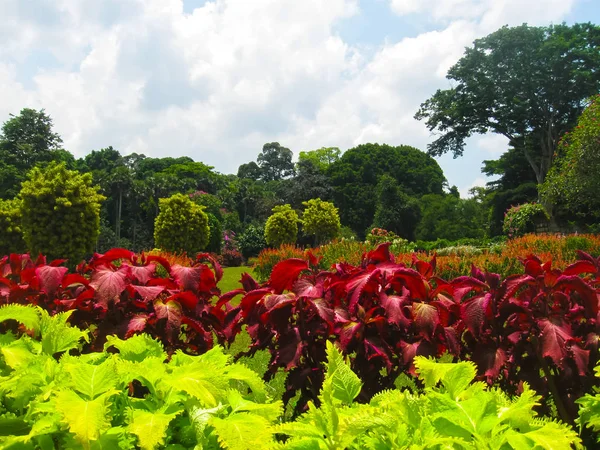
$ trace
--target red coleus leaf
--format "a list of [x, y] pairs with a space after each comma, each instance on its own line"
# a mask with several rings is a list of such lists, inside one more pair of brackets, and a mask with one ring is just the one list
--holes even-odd
[[578, 344], [574, 343], [568, 346], [568, 353], [571, 358], [575, 363], [578, 370], [579, 375], [583, 376], [589, 373], [589, 359], [590, 351], [582, 349]]
[[214, 270], [214, 276], [216, 277], [216, 281], [217, 283], [222, 279], [223, 275], [223, 270], [221, 266], [218, 262], [211, 254], [207, 253], [201, 253], [197, 255], [197, 261], [205, 261], [205, 260], [210, 262]]
[[525, 286], [534, 286], [536, 283], [535, 279], [531, 276], [526, 274], [527, 275], [515, 275], [507, 277], [502, 284], [502, 288], [504, 292], [504, 298], [508, 298], [513, 297], [518, 290]]
[[507, 360], [507, 355], [504, 349], [488, 344], [477, 343], [473, 356], [473, 360], [477, 365], [479, 371], [483, 373], [486, 377], [488, 384], [492, 384], [493, 381], [498, 378], [501, 370]]
[[11, 273], [13, 276], [18, 277], [21, 275], [22, 270], [34, 267], [33, 261], [32, 262], [29, 254], [10, 254], [9, 258]]
[[350, 279], [346, 284], [347, 293], [351, 295], [348, 307], [351, 312], [354, 310], [359, 301], [361, 296], [364, 292], [371, 293], [376, 291], [379, 287], [380, 277], [381, 273], [379, 269], [375, 269], [368, 272], [363, 272]]
[[248, 317], [253, 310], [257, 303], [266, 295], [272, 293], [269, 289], [265, 288], [261, 288], [247, 293], [242, 299], [240, 303], [242, 314], [244, 317]]
[[234, 298], [239, 295], [243, 295], [246, 294], [246, 291], [242, 289], [236, 289], [223, 294], [220, 296], [218, 301], [216, 305], [219, 308], [223, 305], [228, 303]]
[[200, 284], [201, 272], [202, 270], [200, 266], [191, 267], [187, 267], [179, 265], [173, 265], [171, 269], [171, 274], [178, 284], [181, 290], [189, 290], [194, 292], [198, 292]]
[[554, 286], [554, 289], [564, 289], [568, 295], [572, 290], [578, 293], [586, 310], [588, 317], [597, 317], [599, 309], [598, 304], [598, 295], [595, 289], [592, 287], [582, 279], [575, 275], [567, 276], [562, 275], [558, 278]]
[[544, 269], [542, 266], [541, 260], [533, 255], [529, 255], [522, 261], [524, 265], [524, 270], [526, 274], [531, 276], [535, 278], [544, 274]]
[[282, 367], [288, 370], [297, 366], [306, 345], [303, 343], [298, 329], [294, 327], [289, 330], [290, 331], [279, 336], [278, 344], [279, 343], [277, 351], [275, 354], [273, 364], [278, 367]]
[[291, 290], [294, 283], [302, 271], [308, 270], [308, 263], [302, 259], [292, 258], [280, 262], [275, 265], [273, 269], [269, 280], [269, 284], [273, 289], [275, 293], [280, 294], [285, 290]]
[[416, 255], [413, 252], [412, 259], [412, 264], [416, 271], [420, 273], [424, 278], [428, 279], [432, 277], [434, 273], [436, 266], [437, 261], [435, 253], [430, 262], [423, 261], [418, 259]]
[[49, 298], [53, 298], [63, 279], [68, 271], [68, 267], [62, 267], [42, 266], [35, 269], [35, 273], [38, 280], [40, 290], [48, 295]]
[[147, 324], [150, 315], [144, 314], [135, 314], [129, 322], [127, 328], [126, 334], [126, 338], [130, 337], [137, 332], [140, 332], [144, 330]]
[[168, 298], [166, 302], [176, 301], [189, 310], [194, 311], [196, 306], [198, 303], [199, 299], [193, 292], [189, 291], [183, 291], [185, 292], [180, 292], [173, 295]]
[[111, 263], [116, 260], [123, 259], [130, 261], [132, 261], [135, 255], [135, 253], [129, 250], [122, 248], [114, 248], [109, 250], [103, 254], [95, 254], [91, 261], [89, 265], [92, 267], [97, 267]]
[[260, 288], [260, 285], [256, 281], [249, 273], [245, 272], [241, 275], [241, 278], [240, 283], [241, 283], [244, 290], [244, 291], [249, 292]]
[[308, 305], [312, 306], [316, 311], [320, 318], [325, 321], [329, 328], [330, 332], [334, 329], [335, 317], [334, 310], [330, 306], [326, 300], [320, 298], [308, 300]]
[[71, 287], [77, 285], [89, 286], [89, 280], [81, 275], [74, 273], [70, 273], [72, 274], [68, 274], [63, 278], [62, 283], [62, 287], [65, 288]]
[[355, 339], [359, 339], [363, 329], [364, 324], [360, 322], [348, 321], [342, 324], [339, 330], [339, 339], [340, 347], [345, 352], [349, 345], [353, 343]]
[[161, 286], [169, 290], [174, 290], [178, 289], [178, 287], [177, 283], [172, 280], [168, 278], [154, 278], [150, 280], [149, 280], [147, 284], [147, 286]]
[[393, 262], [389, 249], [391, 242], [387, 242], [381, 244], [374, 250], [367, 253], [364, 259], [363, 264], [377, 264], [385, 262]]
[[461, 317], [470, 332], [477, 338], [480, 334], [483, 327], [493, 315], [492, 308], [492, 295], [488, 293], [471, 299], [461, 305]]
[[564, 322], [563, 318], [556, 318], [552, 317], [549, 319], [542, 319], [538, 321], [538, 325], [541, 331], [539, 341], [541, 353], [543, 357], [550, 357], [558, 367], [562, 367], [562, 360], [566, 355], [566, 344], [572, 341], [573, 337], [571, 328], [569, 324]]
[[165, 291], [165, 288], [162, 286], [144, 286], [130, 285], [126, 287], [130, 292], [130, 296], [134, 297], [134, 293], [136, 293], [140, 296], [143, 301], [152, 301], [156, 299], [159, 295]]
[[423, 276], [413, 269], [401, 267], [394, 271], [393, 279], [390, 282], [396, 292], [401, 292], [403, 286], [407, 288], [412, 299], [427, 300], [429, 295], [430, 289], [429, 285]]
[[143, 285], [147, 284], [150, 279], [153, 278], [156, 268], [155, 264], [150, 264], [143, 266], [137, 266], [129, 265], [130, 269], [131, 277], [138, 282]]
[[412, 321], [406, 317], [403, 311], [404, 306], [409, 305], [410, 301], [408, 290], [404, 288], [401, 296], [391, 295], [389, 296], [382, 292], [379, 298], [381, 306], [384, 308], [388, 321], [393, 324], [400, 326], [402, 328], [408, 328]]
[[8, 297], [10, 295], [11, 289], [11, 281], [5, 278], [0, 278], [0, 296], [4, 297]]
[[410, 365], [409, 373], [416, 376], [415, 368], [413, 362], [415, 356], [432, 356], [436, 354], [434, 346], [426, 340], [422, 339], [413, 343], [409, 343], [404, 341], [400, 341], [399, 346], [401, 350], [402, 354], [402, 358], [404, 365]]
[[168, 301], [164, 302], [161, 300], [154, 301], [154, 307], [157, 319], [166, 319], [166, 328], [168, 335], [167, 337], [169, 341], [176, 337], [182, 322], [182, 310], [180, 304], [175, 301]]
[[389, 349], [381, 339], [375, 338], [366, 338], [364, 342], [365, 351], [367, 355], [367, 359], [370, 361], [375, 358], [380, 358], [384, 363], [388, 371], [392, 369], [392, 362], [390, 358], [390, 353]]
[[438, 309], [434, 306], [430, 304], [416, 302], [412, 304], [411, 311], [413, 319], [419, 334], [427, 339], [431, 339], [435, 329], [440, 323], [440, 319]]
[[319, 298], [323, 296], [323, 281], [324, 280], [320, 279], [315, 282], [307, 278], [300, 278], [294, 283], [293, 287], [293, 291], [298, 297]]
[[599, 270], [596, 263], [589, 261], [584, 261], [580, 260], [570, 265], [563, 271], [563, 275], [580, 275], [584, 273], [595, 273]]
[[120, 294], [124, 291], [128, 283], [129, 275], [129, 266], [124, 265], [115, 271], [109, 268], [100, 268], [94, 271], [91, 278], [90, 285], [96, 291], [96, 298], [99, 304], [106, 308], [110, 302], [118, 303]]
[[171, 266], [167, 259], [163, 257], [154, 255], [142, 255], [144, 260], [146, 264], [150, 264], [151, 263], [156, 262], [163, 266], [167, 273], [171, 273]]

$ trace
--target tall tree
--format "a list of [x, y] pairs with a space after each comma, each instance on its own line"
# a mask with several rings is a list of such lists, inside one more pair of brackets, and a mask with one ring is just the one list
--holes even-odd
[[12, 198], [20, 191], [20, 184], [25, 178], [27, 172], [40, 162], [49, 162], [53, 160], [65, 161], [69, 159], [65, 150], [60, 151], [61, 137], [53, 131], [53, 122], [43, 109], [39, 111], [33, 109], [25, 108], [16, 116], [11, 114], [10, 119], [3, 123], [0, 133], [0, 198]]
[[417, 200], [406, 195], [402, 190], [395, 179], [389, 175], [383, 175], [380, 180], [377, 186], [377, 205], [372, 226], [394, 232], [401, 237], [410, 240], [414, 240], [416, 228], [421, 216], [419, 205]]
[[544, 27], [530, 27], [525, 24], [517, 27], [504, 27], [486, 37], [476, 40], [471, 48], [467, 48], [465, 54], [448, 72], [446, 77], [457, 82], [452, 89], [439, 90], [421, 106], [415, 117], [419, 119], [426, 119], [428, 128], [442, 135], [428, 146], [430, 155], [438, 156], [451, 150], [455, 156], [462, 155], [466, 138], [475, 133], [493, 132], [507, 137], [511, 146], [522, 152], [532, 169], [538, 183], [542, 183], [553, 163], [557, 144], [562, 134], [573, 127], [584, 106], [585, 99], [600, 91], [600, 27], [589, 24], [562, 25]]
[[294, 173], [294, 165], [292, 161], [293, 154], [291, 150], [282, 146], [277, 142], [273, 142], [264, 144], [263, 148], [257, 159], [258, 166], [260, 167], [262, 174], [262, 179], [265, 181], [275, 181], [283, 179], [293, 175]]
[[408, 146], [393, 147], [385, 144], [363, 144], [346, 151], [339, 160], [331, 165], [327, 171], [334, 189], [334, 203], [339, 207], [342, 224], [349, 226], [358, 234], [362, 236], [368, 227], [372, 225], [377, 203], [374, 199], [377, 185], [381, 176], [388, 175], [395, 179], [402, 191], [408, 196], [415, 197], [430, 193], [443, 193], [443, 187], [446, 182], [442, 169], [434, 159], [418, 149]]
[[340, 158], [341, 154], [341, 150], [337, 147], [323, 147], [317, 150], [307, 151], [300, 151], [298, 159], [298, 163], [305, 161], [309, 161], [313, 163], [317, 168], [323, 172], [325, 172], [329, 166], [335, 162]]

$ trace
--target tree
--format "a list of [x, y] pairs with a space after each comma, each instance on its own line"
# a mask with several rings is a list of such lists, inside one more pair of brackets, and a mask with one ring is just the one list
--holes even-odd
[[342, 224], [349, 226], [360, 236], [364, 236], [365, 230], [372, 225], [377, 204], [373, 197], [380, 178], [384, 175], [388, 175], [395, 179], [399, 186], [405, 194], [411, 197], [419, 197], [426, 194], [435, 193], [441, 194], [446, 181], [442, 170], [436, 161], [430, 156], [414, 147], [406, 146], [393, 147], [385, 144], [363, 144], [346, 151], [339, 160], [331, 165], [327, 172], [334, 190], [333, 200], [340, 210]]
[[283, 179], [293, 175], [294, 173], [294, 165], [292, 161], [293, 154], [291, 150], [282, 146], [277, 142], [263, 144], [263, 148], [257, 159], [257, 163], [261, 170], [261, 176], [264, 181], [275, 181]]
[[180, 193], [167, 198], [160, 198], [159, 203], [160, 212], [155, 221], [154, 237], [156, 245], [162, 249], [173, 252], [186, 252], [192, 255], [205, 249], [209, 242], [210, 232], [207, 215], [204, 211], [204, 207], [197, 205], [186, 195]]
[[554, 160], [556, 147], [561, 135], [572, 128], [584, 105], [585, 100], [600, 90], [600, 27], [589, 24], [562, 25], [544, 27], [530, 27], [525, 24], [514, 28], [504, 27], [484, 38], [476, 40], [471, 48], [467, 48], [464, 56], [448, 71], [447, 78], [457, 81], [455, 88], [439, 90], [421, 106], [415, 117], [419, 119], [426, 119], [428, 128], [442, 135], [427, 147], [431, 155], [438, 156], [451, 150], [455, 156], [462, 155], [466, 139], [474, 133], [493, 132], [507, 137], [511, 146], [523, 153], [534, 173], [538, 184], [543, 182]]
[[265, 226], [265, 238], [267, 243], [271, 246], [278, 247], [283, 244], [292, 244], [296, 242], [298, 231], [298, 223], [299, 221], [297, 213], [293, 210], [289, 204], [275, 206], [272, 210], [273, 214], [268, 219]]
[[340, 158], [341, 152], [338, 147], [323, 147], [319, 149], [310, 151], [300, 151], [298, 159], [298, 164], [304, 161], [309, 161], [322, 172], [326, 172], [328, 167]]
[[52, 163], [44, 168], [35, 167], [28, 175], [27, 179], [23, 184], [19, 195], [22, 200], [22, 228], [26, 244], [30, 252], [34, 254], [42, 253], [51, 259], [66, 258], [74, 265], [93, 250], [99, 233], [100, 203], [106, 198], [98, 193], [98, 187], [92, 185], [92, 174], [82, 174], [67, 169], [63, 163]]
[[251, 162], [245, 163], [239, 166], [237, 174], [238, 178], [247, 178], [256, 181], [260, 179], [262, 175], [261, 169], [256, 162], [252, 161]]
[[333, 203], [323, 201], [319, 198], [315, 198], [302, 203], [305, 207], [302, 218], [303, 229], [305, 234], [315, 236], [315, 244], [319, 245], [338, 236], [341, 226], [338, 210]]
[[26, 173], [37, 164], [41, 162], [47, 163], [53, 160], [67, 160], [67, 152], [59, 148], [62, 141], [59, 135], [52, 130], [52, 120], [43, 109], [39, 111], [33, 109], [25, 108], [17, 116], [11, 115], [9, 120], [4, 123], [0, 132], [0, 198], [13, 198], [19, 193], [21, 183], [25, 178]]
[[296, 173], [295, 177], [291, 179], [287, 197], [292, 206], [300, 208], [303, 202], [307, 201], [314, 198], [319, 198], [323, 200], [331, 200], [333, 195], [333, 188], [327, 175], [315, 165], [315, 162], [309, 159], [298, 160], [296, 167]]
[[572, 213], [584, 216], [588, 216], [597, 221], [600, 217], [600, 201], [597, 194], [600, 190], [600, 95], [596, 95], [591, 100], [589, 105], [578, 120], [578, 124], [572, 133], [565, 135], [559, 146], [559, 160], [551, 170], [545, 182], [541, 187], [542, 198], [554, 203], [558, 203]]
[[402, 191], [397, 182], [394, 178], [388, 175], [383, 175], [380, 180], [377, 187], [377, 205], [373, 222], [373, 227], [380, 228], [393, 232], [404, 239], [415, 240], [415, 230], [421, 216], [421, 212], [417, 200], [410, 197]]

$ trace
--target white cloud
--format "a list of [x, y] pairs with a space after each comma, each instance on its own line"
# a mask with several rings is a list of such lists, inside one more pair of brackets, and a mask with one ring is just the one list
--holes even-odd
[[[125, 153], [141, 152], [151, 156], [186, 155], [216, 166], [221, 172], [235, 172], [239, 164], [254, 159], [265, 142], [278, 140], [295, 152], [325, 146], [347, 148], [370, 141], [412, 145], [423, 149], [432, 139], [423, 123], [412, 119], [420, 103], [438, 89], [450, 86], [444, 75], [471, 42], [504, 24], [560, 22], [575, 0], [540, 0], [532, 3], [515, 0], [458, 0], [390, 1], [391, 8], [399, 15], [418, 14], [435, 23], [437, 28], [396, 42], [383, 42], [375, 53], [362, 53], [360, 43], [348, 44], [335, 32], [337, 23], [361, 12], [357, 0], [214, 0], [186, 15], [181, 0], [57, 0], [53, 2], [38, 0], [24, 9], [22, 0], [5, 0], [0, 3], [0, 97], [0, 120], [26, 106], [47, 108], [68, 149], [80, 157], [93, 149], [111, 145]], [[481, 159], [496, 157], [503, 144], [494, 136], [473, 141], [485, 152]], [[447, 173], [449, 184], [465, 185], [465, 174]], [[42, 54], [53, 64], [37, 63]]]

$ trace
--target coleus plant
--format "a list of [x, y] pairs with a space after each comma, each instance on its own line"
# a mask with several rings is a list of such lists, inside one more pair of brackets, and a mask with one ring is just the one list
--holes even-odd
[[396, 264], [387, 244], [382, 244], [376, 250], [366, 253], [359, 267], [339, 263], [330, 272], [318, 271], [318, 259], [309, 254], [308, 260], [290, 259], [275, 266], [268, 283], [262, 285], [246, 283], [246, 288], [222, 295], [220, 303], [227, 303], [235, 295], [242, 295], [234, 327], [246, 326], [251, 339], [249, 354], [265, 349], [272, 355], [266, 376], [269, 380], [280, 368], [288, 371], [284, 404], [298, 394], [295, 413], [304, 411], [309, 401], [319, 402], [318, 393], [324, 378], [322, 363], [325, 359], [327, 340], [334, 340], [349, 358], [352, 369], [364, 382], [357, 400], [365, 402], [378, 392], [392, 387], [401, 372], [414, 373], [414, 357], [419, 356], [438, 356], [449, 354], [458, 359], [475, 361], [478, 367], [478, 378], [514, 394], [522, 391], [523, 382], [527, 382], [547, 400], [541, 409], [549, 413], [555, 404], [559, 417], [568, 422], [573, 422], [576, 412], [575, 400], [596, 383], [590, 371], [597, 359], [598, 323], [598, 260], [580, 252], [580, 260], [562, 272], [532, 256], [523, 259], [524, 273], [501, 280], [499, 275], [482, 272], [473, 266], [472, 276], [446, 281], [435, 276], [435, 257], [429, 262], [413, 259], [412, 267]]
[[[107, 335], [114, 334], [124, 338], [143, 331], [161, 339], [170, 354], [179, 348], [199, 355], [213, 346], [213, 332], [219, 340], [225, 341], [223, 330], [228, 318], [226, 305], [214, 306], [210, 301], [220, 293], [216, 285], [222, 276], [220, 265], [209, 255], [200, 253], [192, 267], [170, 265], [162, 256], [139, 255], [124, 249], [113, 249], [103, 254], [97, 254], [87, 263], [81, 263], [73, 274], [63, 265], [63, 260], [52, 261], [48, 265], [43, 255], [34, 260], [28, 255], [11, 255], [0, 260], [0, 303], [17, 303], [38, 305], [53, 314], [64, 311], [73, 311], [69, 322], [83, 329], [89, 328], [93, 331], [86, 351], [96, 351], [102, 349]], [[156, 265], [161, 265], [166, 277], [159, 277]]]

